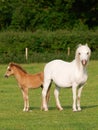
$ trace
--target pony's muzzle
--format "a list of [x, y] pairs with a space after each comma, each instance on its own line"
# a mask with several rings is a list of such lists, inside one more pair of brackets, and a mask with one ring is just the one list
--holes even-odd
[[87, 63], [87, 60], [82, 60], [82, 64], [84, 67]]

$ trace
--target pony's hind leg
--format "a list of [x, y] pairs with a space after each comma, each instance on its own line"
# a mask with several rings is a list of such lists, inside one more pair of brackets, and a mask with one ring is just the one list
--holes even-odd
[[[46, 95], [46, 98], [47, 106], [50, 98], [50, 87], [49, 87]], [[43, 102], [42, 100], [41, 106], [41, 110], [43, 110]], [[43, 86], [40, 87], [43, 89]]]
[[51, 80], [48, 80], [44, 82], [42, 93], [42, 110], [47, 111], [48, 111], [47, 100], [47, 95], [49, 86], [51, 82]]
[[59, 99], [59, 92], [60, 88], [56, 86], [55, 91], [54, 89], [54, 94], [56, 102], [56, 105], [59, 110], [62, 111], [63, 109], [61, 106]]

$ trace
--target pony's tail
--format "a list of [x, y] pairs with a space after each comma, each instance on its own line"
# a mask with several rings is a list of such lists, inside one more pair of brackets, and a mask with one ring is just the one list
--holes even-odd
[[[52, 82], [51, 84], [50, 82], [50, 84], [47, 91], [46, 96], [46, 101], [48, 105], [50, 98], [50, 90]], [[41, 110], [43, 110], [43, 105], [41, 103]], [[41, 86], [41, 87], [43, 91], [43, 83]]]
[[50, 90], [52, 82], [52, 80], [49, 86], [47, 91], [46, 98], [47, 104], [48, 104], [50, 97]]

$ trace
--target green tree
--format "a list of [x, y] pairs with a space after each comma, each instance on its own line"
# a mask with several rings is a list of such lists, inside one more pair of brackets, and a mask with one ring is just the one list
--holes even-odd
[[0, 3], [0, 31], [1, 29], [5, 29], [10, 25], [11, 21], [11, 18], [13, 11], [12, 3], [11, 5], [9, 0], [4, 1], [6, 0], [1, 0]]
[[30, 30], [34, 31], [35, 30], [45, 28], [43, 29], [51, 30], [64, 29], [68, 28], [72, 29], [75, 25], [77, 25], [81, 23], [81, 25], [86, 25], [90, 28], [92, 28], [98, 26], [98, 1], [96, 0], [54, 0], [1, 0], [0, 3], [0, 30], [5, 29], [9, 29], [9, 28], [17, 30]]

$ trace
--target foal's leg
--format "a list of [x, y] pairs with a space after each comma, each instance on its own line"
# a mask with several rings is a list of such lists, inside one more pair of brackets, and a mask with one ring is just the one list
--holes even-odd
[[55, 91], [54, 89], [54, 94], [56, 102], [56, 105], [57, 107], [60, 111], [64, 109], [62, 108], [59, 100], [59, 92], [60, 88], [56, 86]]
[[78, 92], [77, 101], [77, 105], [78, 111], [81, 111], [80, 102], [81, 94], [83, 87], [82, 85], [80, 88], [79, 86]]
[[42, 93], [42, 108], [44, 111], [48, 111], [47, 101], [46, 97], [47, 99], [46, 95], [47, 97], [47, 93], [51, 80], [50, 79], [46, 81], [44, 81], [44, 83]]
[[24, 102], [24, 107], [23, 111], [29, 111], [29, 104], [28, 93], [28, 89], [22, 89], [23, 96]]

